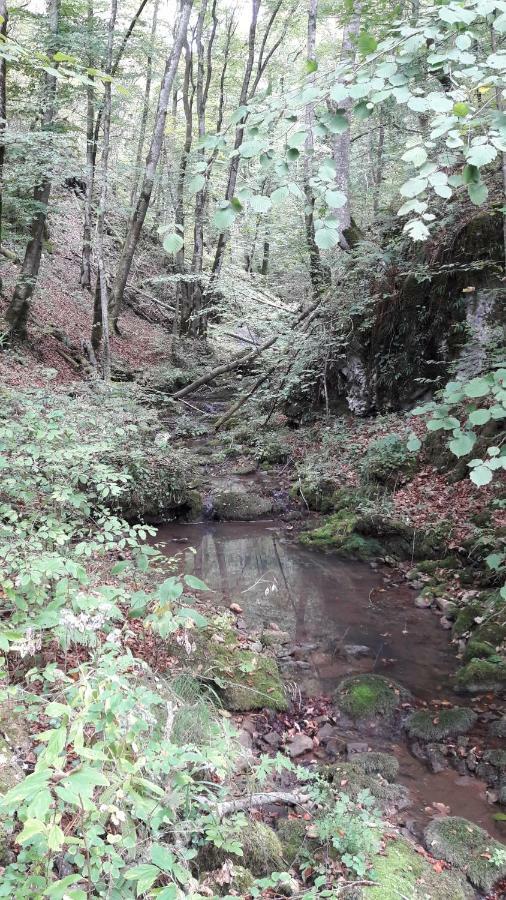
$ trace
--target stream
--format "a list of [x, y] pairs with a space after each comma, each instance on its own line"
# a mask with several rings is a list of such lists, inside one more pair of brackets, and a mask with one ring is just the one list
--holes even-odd
[[[181, 554], [184, 570], [202, 579], [212, 591], [212, 603], [228, 608], [231, 602], [241, 605], [246, 626], [258, 630], [273, 623], [291, 636], [285, 657], [280, 662], [285, 680], [293, 680], [307, 696], [330, 695], [345, 675], [369, 672], [387, 675], [405, 685], [419, 701], [445, 700], [462, 705], [470, 702], [452, 693], [451, 676], [457, 665], [448, 634], [430, 611], [414, 607], [415, 592], [391, 570], [347, 560], [301, 547], [284, 527], [275, 522], [209, 522], [197, 524], [174, 523], [159, 529], [156, 542], [166, 556]], [[485, 783], [469, 775], [461, 775], [451, 767], [434, 775], [425, 764], [411, 755], [401, 733], [386, 737], [358, 731], [344, 735], [349, 741], [365, 740], [371, 748], [395, 753], [400, 763], [399, 781], [409, 787], [414, 802], [405, 814], [418, 832], [429, 820], [434, 802], [448, 806], [451, 815], [460, 815], [479, 824], [504, 843], [506, 835], [503, 825], [492, 818], [499, 809], [487, 802]]]

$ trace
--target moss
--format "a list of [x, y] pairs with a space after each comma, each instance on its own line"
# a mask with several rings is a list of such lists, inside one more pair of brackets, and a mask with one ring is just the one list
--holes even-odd
[[160, 448], [133, 448], [121, 462], [121, 468], [129, 475], [129, 481], [116, 503], [119, 512], [130, 521], [140, 520], [157, 524], [173, 517], [175, 512], [185, 507], [193, 507], [196, 503], [196, 492], [188, 488], [193, 479], [193, 471], [184, 456], [173, 449], [168, 453]]
[[467, 643], [463, 657], [464, 662], [468, 662], [473, 659], [485, 659], [495, 655], [495, 648], [490, 643], [473, 639], [472, 639]]
[[335, 696], [338, 708], [354, 719], [373, 719], [379, 717], [391, 718], [401, 703], [409, 698], [409, 692], [393, 680], [383, 676], [375, 675], [359, 675], [344, 678], [338, 686]]
[[455, 707], [450, 709], [432, 710], [420, 710], [411, 714], [404, 725], [410, 736], [425, 741], [440, 741], [448, 737], [464, 734], [472, 728], [477, 720], [477, 714], [472, 710], [467, 708]]
[[255, 882], [255, 878], [251, 871], [243, 866], [234, 863], [231, 868], [230, 875], [230, 879], [223, 883], [215, 877], [209, 877], [205, 879], [205, 887], [212, 890], [214, 897], [229, 896], [232, 889], [238, 897], [243, 897], [248, 896]]
[[322, 767], [322, 775], [333, 787], [336, 792], [348, 795], [352, 800], [356, 800], [362, 791], [368, 790], [385, 812], [390, 812], [406, 808], [410, 802], [408, 789], [403, 785], [391, 784], [379, 774], [367, 774], [363, 766], [354, 762], [345, 762]]
[[493, 749], [485, 752], [483, 756], [483, 761], [491, 765], [502, 773], [506, 772], [506, 750], [498, 749]]
[[454, 556], [449, 556], [441, 559], [429, 560], [424, 560], [417, 563], [416, 569], [423, 574], [434, 574], [439, 569], [451, 570], [460, 568], [459, 560]]
[[383, 554], [383, 546], [373, 538], [366, 538], [354, 532], [354, 528], [358, 517], [348, 511], [341, 511], [325, 519], [325, 523], [319, 527], [309, 532], [303, 532], [300, 536], [300, 542], [307, 546], [324, 550], [334, 550], [343, 556], [358, 559], [372, 559]]
[[277, 834], [281, 842], [285, 864], [285, 867], [291, 868], [295, 863], [302, 861], [305, 855], [313, 855], [318, 846], [318, 842], [315, 838], [311, 838], [306, 834], [307, 822], [302, 819], [281, 819], [277, 826]]
[[[425, 841], [430, 852], [461, 869], [476, 888], [485, 892], [490, 892], [495, 883], [506, 876], [506, 848], [493, 839], [481, 828], [468, 820], [457, 817], [441, 817], [433, 820], [425, 830]], [[493, 858], [495, 853], [498, 853], [498, 863]], [[504, 858], [504, 862], [499, 861], [500, 853]]]
[[402, 897], [411, 900], [466, 900], [474, 897], [474, 892], [459, 875], [444, 873], [436, 873], [430, 863], [405, 841], [395, 840], [388, 843], [385, 855], [377, 856], [373, 861], [373, 878], [379, 884], [364, 888], [362, 894], [363, 900], [398, 900]]
[[268, 466], [285, 463], [289, 456], [290, 449], [283, 441], [276, 437], [271, 437], [263, 442], [258, 448], [257, 457], [263, 466]]
[[359, 753], [352, 755], [352, 763], [356, 766], [360, 767], [365, 774], [379, 774], [389, 782], [394, 782], [397, 776], [399, 769], [399, 763], [396, 757], [391, 754], [375, 751]]
[[231, 674], [227, 676], [227, 682], [224, 688], [220, 688], [220, 696], [225, 707], [230, 710], [243, 711], [265, 708], [277, 710], [286, 710], [288, 706], [277, 664], [271, 657], [259, 656], [250, 651], [240, 651], [240, 661]]
[[269, 875], [274, 871], [284, 871], [283, 849], [277, 834], [268, 826], [262, 822], [250, 820], [245, 828], [239, 829], [235, 838], [242, 845], [242, 857], [228, 850], [217, 847], [213, 844], [207, 843], [201, 847], [196, 858], [196, 869], [202, 871], [212, 871], [220, 867], [227, 859], [236, 860], [256, 877], [264, 877]]
[[453, 626], [453, 635], [456, 637], [460, 637], [472, 629], [475, 622], [475, 618], [480, 616], [482, 612], [482, 606], [478, 603], [474, 602], [467, 605], [459, 611]]
[[491, 723], [489, 727], [489, 734], [494, 737], [506, 738], [506, 714], [499, 719]]
[[334, 510], [336, 502], [336, 488], [335, 484], [331, 479], [325, 478], [311, 479], [300, 480], [295, 483], [291, 489], [290, 494], [295, 499], [301, 499], [307, 506], [311, 510], [323, 513], [328, 513]]
[[506, 685], [506, 659], [499, 657], [496, 659], [473, 659], [465, 666], [460, 669], [457, 673], [455, 683], [455, 691], [463, 693], [478, 693], [484, 691], [495, 691], [502, 690]]
[[248, 521], [267, 516], [272, 513], [273, 506], [271, 500], [252, 492], [248, 492], [238, 489], [227, 489], [219, 491], [212, 496], [211, 500], [214, 517], [226, 521]]

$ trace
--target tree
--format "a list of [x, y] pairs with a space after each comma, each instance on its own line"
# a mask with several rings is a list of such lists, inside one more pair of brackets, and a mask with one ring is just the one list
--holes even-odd
[[[27, 323], [31, 299], [39, 271], [42, 251], [44, 232], [46, 225], [52, 182], [51, 171], [45, 170], [35, 188], [33, 198], [36, 211], [30, 227], [30, 238], [27, 244], [21, 270], [6, 316], [11, 335], [20, 339], [25, 339], [27, 334]], [[50, 70], [45, 73], [44, 93], [42, 103], [41, 127], [51, 145], [51, 133], [56, 115], [57, 74]], [[50, 54], [56, 53], [58, 48], [58, 36], [60, 13], [60, 0], [48, 0], [47, 7], [49, 34], [48, 48]]]
[[172, 88], [182, 50], [186, 37], [193, 0], [182, 0], [174, 42], [167, 60], [161, 85], [153, 132], [138, 199], [129, 224], [127, 233], [120, 256], [111, 294], [111, 317], [116, 329], [123, 301], [123, 297], [133, 259], [151, 199], [157, 167], [162, 147], [165, 125]]
[[[6, 128], [7, 106], [7, 65], [5, 57], [1, 55], [0, 60], [0, 253], [2, 248], [3, 203], [2, 205], [3, 189], [3, 175], [5, 155], [5, 145], [3, 136]], [[8, 13], [6, 0], [0, 0], [0, 42], [5, 39], [7, 32]], [[0, 293], [2, 289], [2, 279], [0, 274]]]

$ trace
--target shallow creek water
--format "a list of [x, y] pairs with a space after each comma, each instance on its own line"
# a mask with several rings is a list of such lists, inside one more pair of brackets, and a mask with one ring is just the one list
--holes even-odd
[[[298, 684], [307, 696], [330, 695], [343, 676], [367, 671], [388, 675], [407, 686], [418, 700], [449, 699], [453, 704], [465, 702], [451, 690], [451, 676], [457, 665], [448, 635], [431, 612], [414, 607], [414, 592], [405, 584], [394, 585], [392, 571], [374, 570], [365, 563], [344, 561], [333, 556], [302, 548], [275, 522], [245, 523], [208, 522], [200, 524], [174, 524], [160, 529], [156, 540], [167, 557], [182, 553], [184, 569], [198, 576], [211, 588], [213, 604], [239, 603], [247, 626], [256, 629], [275, 623], [290, 635], [292, 645], [300, 649], [283, 664], [284, 675]], [[435, 775], [410, 754], [400, 735], [390, 740], [356, 732], [345, 735], [349, 740], [365, 740], [376, 749], [389, 750], [397, 755], [401, 766], [399, 779], [411, 789], [413, 806], [407, 813], [420, 828], [428, 818], [427, 806], [436, 801], [449, 807], [452, 815], [461, 815], [474, 821], [505, 842], [505, 831], [493, 820], [494, 809], [486, 800], [486, 785], [471, 777], [462, 777], [452, 768]], [[354, 656], [342, 651], [346, 645], [361, 645], [371, 649], [367, 655]]]

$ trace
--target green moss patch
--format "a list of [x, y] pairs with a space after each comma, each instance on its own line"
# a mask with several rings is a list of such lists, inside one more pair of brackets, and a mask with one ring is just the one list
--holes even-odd
[[488, 642], [472, 639], [467, 643], [463, 658], [464, 662], [468, 662], [474, 659], [485, 659], [494, 656], [496, 652], [495, 648]]
[[405, 841], [396, 840], [388, 843], [385, 854], [375, 858], [373, 862], [373, 877], [377, 885], [365, 887], [362, 892], [363, 900], [398, 900], [404, 898], [411, 900], [460, 900], [471, 900], [474, 896], [474, 892], [462, 877], [452, 873], [436, 873], [430, 863]]
[[459, 707], [449, 709], [433, 710], [420, 710], [411, 714], [406, 721], [405, 728], [410, 736], [424, 741], [439, 741], [449, 737], [464, 734], [472, 728], [478, 719], [476, 713], [471, 709]]
[[236, 861], [256, 877], [264, 877], [269, 875], [274, 871], [284, 871], [283, 849], [278, 836], [269, 826], [261, 822], [250, 820], [245, 828], [239, 829], [235, 838], [242, 845], [242, 856], [208, 842], [200, 848], [196, 860], [196, 869], [202, 871], [212, 871], [219, 868], [228, 859]]
[[506, 685], [506, 659], [499, 657], [496, 659], [473, 659], [465, 666], [457, 672], [455, 683], [455, 691], [462, 693], [478, 693], [484, 691], [498, 691], [503, 689]]
[[359, 767], [366, 774], [371, 774], [380, 775], [389, 782], [394, 782], [398, 774], [399, 768], [399, 763], [397, 759], [394, 755], [372, 750], [371, 752], [358, 753], [353, 755], [351, 761], [354, 765]]
[[468, 820], [457, 817], [441, 817], [433, 820], [425, 830], [425, 839], [427, 847], [432, 854], [461, 869], [476, 888], [488, 893], [493, 887], [495, 883], [506, 876], [506, 848], [492, 838], [481, 828]]
[[399, 707], [401, 703], [409, 699], [410, 695], [408, 691], [393, 680], [383, 676], [375, 675], [358, 675], [345, 678], [340, 683], [335, 694], [335, 698], [338, 708], [353, 719], [358, 720], [369, 720], [377, 718], [391, 718]]
[[372, 795], [384, 811], [388, 813], [406, 808], [410, 803], [409, 791], [405, 786], [397, 784], [391, 784], [378, 773], [367, 773], [365, 764], [351, 762], [338, 763], [322, 767], [322, 775], [332, 786], [336, 793], [348, 795], [352, 800], [357, 799], [361, 793], [366, 790]]

